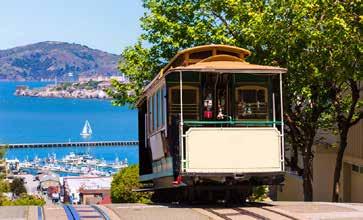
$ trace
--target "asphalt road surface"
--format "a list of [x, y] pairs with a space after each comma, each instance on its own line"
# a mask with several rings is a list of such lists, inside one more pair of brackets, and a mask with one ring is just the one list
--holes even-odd
[[113, 204], [98, 206], [89, 206], [85, 205], [71, 206], [65, 206], [49, 205], [42, 207], [31, 206], [9, 207], [0, 207], [0, 219], [17, 220], [29, 219], [30, 220], [52, 219], [57, 220], [92, 219], [122, 219], [142, 220], [146, 219], [167, 220], [171, 219], [176, 220], [205, 220], [209, 219], [224, 220], [303, 220], [327, 219], [346, 220], [353, 220], [363, 219], [363, 203], [347, 204], [349, 203], [299, 202], [273, 202], [269, 203], [249, 203], [244, 206], [237, 206], [225, 207], [221, 205], [214, 205], [210, 206], [206, 205], [197, 206], [161, 205], [127, 204]]

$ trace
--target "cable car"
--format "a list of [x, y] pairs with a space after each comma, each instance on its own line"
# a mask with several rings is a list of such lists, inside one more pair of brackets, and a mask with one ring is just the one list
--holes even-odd
[[139, 166], [140, 182], [147, 186], [146, 190], [154, 190], [154, 199], [158, 201], [173, 200], [192, 200], [204, 199], [215, 201], [220, 199], [242, 201], [250, 194], [252, 186], [265, 185], [278, 185], [284, 180], [284, 148], [282, 79], [283, 75], [287, 70], [279, 67], [250, 64], [245, 60], [252, 52], [242, 48], [224, 45], [205, 45], [186, 49], [176, 54], [171, 60], [144, 89], [142, 95], [137, 103], [138, 113], [139, 141]]

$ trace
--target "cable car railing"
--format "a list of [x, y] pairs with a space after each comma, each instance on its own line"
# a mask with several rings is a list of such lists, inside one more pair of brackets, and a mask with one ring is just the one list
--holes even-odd
[[269, 126], [280, 125], [283, 123], [280, 121], [264, 121], [244, 120], [222, 120], [214, 121], [207, 120], [209, 121], [203, 120], [184, 120], [184, 125], [191, 126], [198, 126], [217, 125], [226, 125], [245, 126]]

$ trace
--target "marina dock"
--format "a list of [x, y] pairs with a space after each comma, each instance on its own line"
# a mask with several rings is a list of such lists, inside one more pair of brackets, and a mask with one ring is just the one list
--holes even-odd
[[118, 146], [122, 147], [129, 146], [135, 146], [139, 144], [139, 142], [137, 141], [95, 141], [91, 142], [64, 142], [44, 143], [27, 143], [11, 144], [7, 144], [8, 148], [37, 148], [56, 147], [88, 147], [109, 146]]

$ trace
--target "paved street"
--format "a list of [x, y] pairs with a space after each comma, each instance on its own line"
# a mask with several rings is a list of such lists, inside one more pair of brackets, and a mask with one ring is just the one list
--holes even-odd
[[[21, 220], [28, 219], [28, 215], [29, 217], [32, 213], [32, 210], [29, 210], [34, 208], [35, 207], [25, 206], [12, 206], [8, 207], [4, 206], [0, 206], [0, 219], [3, 220]], [[32, 219], [34, 219], [33, 217]]]
[[171, 219], [176, 220], [206, 220], [211, 219], [210, 217], [189, 207], [172, 206], [160, 205], [153, 205], [131, 204], [113, 204], [105, 206], [111, 210], [117, 215], [119, 219], [126, 219], [145, 220], [150, 219], [167, 220]]
[[[273, 202], [269, 203], [248, 204], [245, 206], [238, 206], [228, 207], [212, 205], [214, 206], [189, 206], [167, 205], [122, 204], [113, 204], [98, 206], [110, 219], [121, 219], [144, 220], [148, 219], [165, 220], [173, 219], [178, 220], [201, 220], [214, 219], [219, 220], [223, 219], [228, 220], [272, 220], [276, 219], [281, 220], [317, 220], [321, 219], [352, 220], [363, 219], [363, 204], [332, 203], [316, 202], [311, 203], [297, 202]], [[63, 206], [52, 205], [48, 205], [39, 210], [38, 207], [0, 207], [0, 219], [15, 219], [19, 220], [32, 219], [37, 220], [40, 212], [43, 219], [68, 220], [67, 215]], [[74, 206], [74, 210], [78, 211], [79, 216], [89, 215], [94, 216], [98, 213], [90, 206]]]

